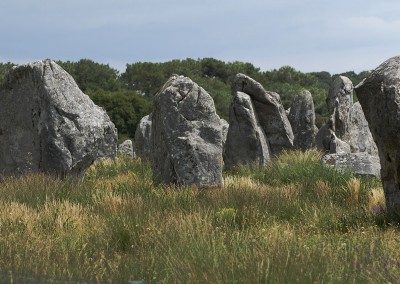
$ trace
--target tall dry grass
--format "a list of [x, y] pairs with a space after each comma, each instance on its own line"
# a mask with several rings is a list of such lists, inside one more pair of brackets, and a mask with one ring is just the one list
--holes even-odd
[[17, 178], [3, 178], [0, 182], [0, 280], [7, 283], [14, 279], [44, 279], [55, 282], [83, 283], [87, 282], [122, 283], [132, 280], [144, 280], [148, 283], [387, 283], [399, 283], [400, 236], [397, 224], [385, 221], [382, 188], [377, 180], [356, 178], [349, 173], [339, 173], [330, 168], [325, 168], [319, 163], [320, 153], [314, 152], [286, 152], [269, 166], [251, 171], [245, 168], [225, 174], [223, 188], [203, 191], [195, 188], [156, 186], [152, 185], [150, 167], [135, 160], [123, 159], [95, 164], [87, 174], [85, 181], [55, 180], [40, 174]]

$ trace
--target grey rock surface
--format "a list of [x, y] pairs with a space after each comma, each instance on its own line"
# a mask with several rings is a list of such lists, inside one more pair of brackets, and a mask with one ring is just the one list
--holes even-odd
[[332, 129], [337, 137], [343, 140], [347, 141], [349, 138], [348, 134], [349, 120], [349, 114], [350, 110], [353, 105], [353, 85], [350, 79], [346, 77], [342, 76], [338, 76], [334, 81], [332, 86], [329, 91], [329, 95], [327, 99], [328, 108]]
[[[359, 174], [378, 176], [372, 173], [379, 167], [374, 163], [377, 161], [377, 148], [374, 142], [362, 109], [359, 103], [353, 103], [353, 86], [350, 80], [344, 76], [340, 76], [335, 79], [327, 100], [330, 118], [326, 125], [321, 128], [317, 134], [316, 141], [317, 149], [330, 154], [323, 158], [329, 159], [330, 163], [340, 168], [347, 167]], [[338, 159], [335, 163], [332, 161]]]
[[122, 143], [118, 145], [118, 154], [126, 156], [133, 158], [135, 157], [135, 153], [133, 148], [133, 144], [132, 140], [128, 139]]
[[326, 153], [332, 153], [330, 154], [339, 153], [350, 153], [351, 149], [350, 145], [346, 142], [338, 138], [329, 126], [329, 124], [326, 124], [321, 127], [317, 133], [316, 138], [316, 146], [319, 151]]
[[350, 145], [346, 142], [337, 137], [336, 136], [333, 132], [330, 142], [329, 152], [331, 153], [335, 153], [342, 154], [351, 153], [351, 149]]
[[53, 61], [45, 60], [14, 67], [7, 76], [6, 82], [0, 90], [0, 173], [7, 175], [18, 175], [29, 172], [43, 172], [60, 177], [71, 176], [83, 177], [86, 170], [97, 158], [115, 157], [117, 148], [117, 130], [103, 109], [95, 105], [88, 96], [81, 92], [74, 80], [69, 74]]
[[350, 110], [349, 117], [348, 137], [350, 148], [351, 146], [351, 152], [365, 152], [371, 155], [378, 156], [378, 152], [377, 147], [374, 141], [362, 108], [359, 102], [353, 104]]
[[264, 164], [270, 160], [270, 151], [268, 145], [267, 139], [263, 130], [259, 123], [257, 116], [254, 109], [253, 103], [249, 95], [238, 91], [232, 102], [230, 112], [230, 123], [225, 146], [224, 157], [225, 168], [232, 168], [239, 165], [260, 165]]
[[316, 129], [315, 122], [315, 113], [313, 99], [311, 93], [305, 90], [299, 94], [294, 97], [290, 110], [288, 118], [290, 122], [294, 136], [293, 144], [295, 148], [299, 149], [304, 150], [310, 149], [315, 146]]
[[[327, 124], [319, 130], [316, 140], [317, 148], [322, 151], [333, 153], [352, 153], [365, 152], [371, 155], [378, 156], [377, 148], [369, 129], [367, 120], [365, 118], [364, 113], [359, 102], [353, 103], [353, 86], [350, 80], [343, 76], [339, 76], [334, 82], [327, 99], [330, 118]], [[331, 146], [327, 147], [328, 143]], [[330, 138], [331, 142], [328, 142]]]
[[149, 114], [142, 118], [137, 126], [135, 134], [135, 145], [136, 153], [137, 157], [141, 158], [142, 161], [151, 161], [152, 157], [152, 150], [151, 146], [152, 144], [151, 140], [152, 122], [152, 114]]
[[227, 139], [227, 135], [229, 128], [229, 124], [226, 120], [221, 118], [220, 121], [222, 129], [222, 140], [223, 152], [225, 148], [225, 144]]
[[373, 71], [371, 75], [362, 82], [355, 88], [358, 99], [361, 105], [378, 149], [381, 166], [381, 177], [386, 200], [386, 205], [388, 212], [399, 216], [400, 212], [400, 119], [400, 55], [389, 59], [383, 63]]
[[236, 96], [237, 92], [242, 92], [248, 94], [252, 99], [255, 112], [257, 114], [260, 125], [263, 129], [268, 141], [272, 155], [278, 155], [282, 150], [286, 149], [288, 150], [293, 148], [293, 140], [294, 138], [291, 126], [281, 102], [279, 94], [273, 92], [265, 91], [261, 84], [246, 75], [239, 73], [236, 76], [232, 86], [233, 95]]
[[190, 185], [201, 187], [221, 186], [222, 182], [222, 128], [219, 116], [217, 115], [212, 97], [202, 88], [187, 77], [179, 76], [172, 76], [155, 96], [152, 117], [152, 135], [151, 135], [153, 158], [152, 166], [153, 170], [153, 178], [156, 183]]
[[380, 177], [380, 166], [379, 157], [370, 155], [364, 152], [362, 153], [338, 153], [325, 155], [321, 160], [323, 164], [327, 165], [332, 166], [342, 171], [347, 170], [352, 171], [355, 175], [364, 176], [369, 176]]

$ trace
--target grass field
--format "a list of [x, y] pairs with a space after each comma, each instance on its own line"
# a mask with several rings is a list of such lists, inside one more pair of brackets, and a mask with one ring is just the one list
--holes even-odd
[[340, 173], [319, 163], [320, 152], [310, 151], [305, 153], [295, 152], [284, 153], [265, 168], [240, 168], [224, 174], [224, 186], [219, 189], [200, 190], [195, 188], [156, 186], [152, 185], [150, 165], [124, 158], [95, 164], [88, 172], [84, 181], [54, 180], [43, 174], [37, 174], [20, 178], [1, 178], [0, 183], [0, 273], [5, 281], [17, 283], [19, 275], [28, 275], [54, 283], [97, 283], [122, 283], [135, 280], [143, 280], [147, 283], [400, 283], [400, 239], [399, 226], [385, 217], [384, 199], [380, 181], [372, 178], [356, 178], [350, 173]]

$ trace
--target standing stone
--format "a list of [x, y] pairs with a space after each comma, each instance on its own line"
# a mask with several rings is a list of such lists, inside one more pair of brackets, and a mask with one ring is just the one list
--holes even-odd
[[371, 155], [377, 155], [377, 149], [368, 126], [368, 123], [364, 115], [363, 111], [359, 102], [353, 103], [353, 87], [351, 81], [344, 76], [340, 76], [335, 79], [333, 86], [330, 90], [327, 100], [328, 104], [330, 118], [326, 125], [322, 127], [317, 135], [316, 142], [317, 148], [325, 152], [338, 153], [335, 149], [341, 149], [341, 153], [352, 153], [365, 152]]
[[265, 91], [261, 84], [257, 82], [253, 79], [243, 74], [238, 73], [232, 85], [233, 96], [235, 96], [237, 92], [242, 92], [247, 94], [251, 97], [256, 114], [257, 114], [260, 125], [263, 129], [269, 143], [272, 155], [277, 155], [284, 149], [293, 149], [293, 140], [294, 138], [291, 126], [281, 102], [279, 94], [273, 92]]
[[330, 118], [332, 125], [332, 129], [337, 137], [343, 140], [348, 140], [349, 114], [350, 110], [353, 105], [353, 85], [350, 79], [346, 77], [342, 76], [338, 76], [334, 81], [329, 93], [327, 101]]
[[242, 92], [237, 92], [237, 93], [233, 100], [230, 111], [230, 122], [224, 154], [224, 159], [225, 167], [230, 168], [239, 165], [261, 165], [270, 160], [270, 151], [268, 147], [268, 143], [263, 130], [260, 125], [250, 96]]
[[362, 108], [359, 102], [357, 102], [350, 108], [349, 119], [349, 126], [348, 130], [349, 144], [351, 148], [351, 152], [355, 153], [356, 152], [364, 152], [374, 156], [378, 156], [378, 152], [377, 147], [374, 141]]
[[381, 166], [381, 177], [386, 200], [386, 205], [389, 213], [399, 216], [400, 212], [400, 55], [389, 59], [376, 68], [373, 73], [356, 87], [356, 93], [370, 127], [371, 133], [377, 145]]
[[220, 121], [222, 129], [222, 140], [223, 152], [225, 148], [225, 144], [227, 139], [227, 135], [229, 127], [229, 123], [224, 119], [221, 118]]
[[141, 119], [136, 129], [135, 135], [135, 139], [136, 155], [143, 161], [151, 161], [152, 157], [151, 142], [152, 118], [152, 114], [149, 114]]
[[153, 178], [156, 183], [190, 185], [201, 187], [218, 186], [222, 185], [222, 129], [219, 116], [217, 115], [212, 97], [202, 88], [187, 77], [179, 76], [172, 76], [155, 96], [152, 117], [152, 132], [151, 137], [153, 153], [152, 158]]
[[[323, 163], [333, 165], [340, 169], [344, 167], [351, 169], [355, 173], [361, 175], [376, 175], [376, 169], [380, 168], [377, 158], [377, 149], [360, 104], [358, 102], [353, 104], [353, 86], [350, 80], [342, 75], [336, 78], [330, 91], [327, 100], [330, 118], [326, 125], [321, 128], [318, 133], [316, 139], [316, 144], [318, 149], [330, 154], [322, 158]], [[336, 163], [331, 162], [335, 159], [337, 159]]]
[[133, 148], [133, 144], [132, 140], [128, 139], [119, 145], [118, 146], [118, 154], [126, 156], [133, 158], [135, 157], [135, 154]]
[[117, 131], [104, 110], [93, 103], [88, 96], [82, 93], [71, 76], [53, 61], [47, 60], [14, 67], [8, 75], [6, 83], [0, 90], [0, 173], [8, 175], [18, 175], [28, 172], [42, 172], [61, 177], [68, 175], [82, 177], [89, 166], [97, 159], [101, 157], [115, 157], [117, 148]]
[[294, 97], [290, 110], [288, 118], [290, 122], [293, 131], [294, 137], [294, 147], [298, 149], [305, 150], [310, 149], [315, 146], [316, 129], [315, 122], [315, 115], [313, 99], [311, 93], [306, 90]]

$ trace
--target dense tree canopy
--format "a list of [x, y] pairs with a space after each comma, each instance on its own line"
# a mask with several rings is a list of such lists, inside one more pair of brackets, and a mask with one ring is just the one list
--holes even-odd
[[[126, 65], [126, 70], [122, 74], [108, 65], [100, 64], [88, 59], [83, 59], [77, 62], [63, 61], [56, 62], [72, 75], [81, 89], [92, 98], [95, 103], [103, 107], [116, 125], [121, 137], [133, 137], [138, 123], [141, 118], [151, 112], [153, 97], [172, 74], [177, 74], [187, 76], [204, 88], [214, 99], [217, 111], [220, 116], [227, 119], [229, 115], [229, 109], [232, 96], [230, 87], [233, 79], [237, 73], [243, 73], [260, 82], [267, 90], [277, 92], [281, 97], [285, 109], [290, 107], [293, 97], [305, 89], [309, 90], [313, 96], [317, 117], [317, 125], [321, 125], [328, 114], [325, 101], [330, 87], [335, 77], [339, 75], [347, 76], [356, 85], [364, 78], [369, 75], [370, 71], [365, 71], [358, 74], [352, 71], [333, 75], [326, 71], [309, 73], [303, 73], [289, 66], [284, 66], [280, 68], [264, 72], [250, 63], [237, 61], [233, 62], [225, 62], [213, 58], [193, 59], [188, 58], [183, 60], [173, 60], [161, 63], [139, 62]], [[0, 63], [0, 84], [4, 82], [5, 74], [14, 64], [10, 63]]]
[[152, 101], [143, 97], [143, 96], [132, 90], [121, 90], [113, 92], [110, 92], [99, 89], [87, 92], [88, 94], [97, 105], [101, 106], [105, 109], [117, 128], [120, 136], [124, 138], [131, 137], [133, 138], [136, 130], [136, 126], [142, 117], [150, 113], [152, 108]]
[[83, 92], [87, 92], [89, 90], [95, 90], [99, 89], [107, 91], [115, 91], [119, 90], [120, 86], [119, 77], [119, 72], [115, 69], [112, 68], [107, 65], [96, 63], [91, 60], [87, 59], [82, 59], [78, 62], [74, 62], [66, 61], [68, 62], [57, 61], [57, 64], [64, 68], [67, 72], [73, 76], [80, 88]]
[[9, 62], [7, 63], [1, 63], [0, 61], [0, 85], [2, 85], [4, 83], [6, 74], [12, 67], [13, 66], [15, 65]]

